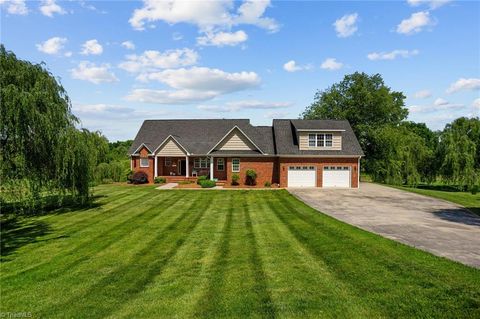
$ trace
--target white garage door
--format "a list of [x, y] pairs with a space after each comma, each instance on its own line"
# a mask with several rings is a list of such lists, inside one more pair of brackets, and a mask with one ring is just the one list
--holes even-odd
[[314, 166], [290, 166], [288, 170], [288, 187], [316, 187], [316, 170]]
[[323, 169], [323, 187], [339, 187], [350, 188], [350, 178], [351, 174], [350, 171], [350, 167], [346, 166], [325, 166]]

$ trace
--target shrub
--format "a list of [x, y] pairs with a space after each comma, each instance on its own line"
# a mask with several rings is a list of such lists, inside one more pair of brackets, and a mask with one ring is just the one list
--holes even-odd
[[211, 180], [203, 180], [200, 182], [200, 186], [203, 188], [212, 188], [216, 186], [216, 182]]
[[198, 176], [197, 180], [197, 184], [198, 184], [200, 185], [202, 181], [203, 181], [207, 180], [207, 176], [203, 175], [202, 176]]
[[134, 184], [141, 184], [148, 183], [148, 177], [146, 173], [144, 172], [138, 171], [140, 172], [135, 172], [132, 177], [131, 182]]
[[250, 169], [246, 171], [246, 184], [251, 186], [256, 185], [256, 182], [257, 174], [255, 170]]
[[479, 186], [477, 185], [473, 185], [470, 190], [470, 191], [472, 195], [476, 195], [477, 194], [479, 190]]
[[238, 180], [239, 182], [240, 177], [239, 175], [235, 173], [234, 175], [233, 173], [231, 180], [232, 178], [232, 180], [231, 184], [234, 185], [239, 185]]
[[166, 178], [164, 177], [155, 177], [154, 179], [154, 183], [157, 184], [162, 184], [166, 183]]
[[264, 187], [268, 187], [267, 188], [271, 187], [271, 182], [267, 181], [264, 183]]

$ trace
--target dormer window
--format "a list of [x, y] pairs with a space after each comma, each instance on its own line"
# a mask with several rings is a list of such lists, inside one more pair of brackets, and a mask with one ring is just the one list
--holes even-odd
[[308, 135], [309, 147], [332, 147], [333, 143], [333, 134], [329, 133], [320, 133], [316, 134], [310, 134]]

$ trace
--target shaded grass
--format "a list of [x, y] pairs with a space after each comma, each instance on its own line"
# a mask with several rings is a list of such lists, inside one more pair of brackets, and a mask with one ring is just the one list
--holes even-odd
[[[20, 220], [7, 231], [28, 237], [28, 225], [42, 224], [48, 231], [39, 233], [15, 248], [1, 264], [1, 312], [30, 311], [34, 316], [47, 317], [129, 318], [134, 317], [201, 317], [205, 318], [282, 317], [458, 317], [471, 318], [480, 316], [480, 271], [403, 245], [345, 224], [317, 212], [284, 191], [159, 191], [149, 187], [128, 187], [106, 185], [96, 188], [101, 206], [79, 213], [75, 211]], [[10, 245], [12, 237], [6, 239], [6, 246]]]
[[469, 192], [461, 192], [447, 186], [443, 186], [427, 188], [419, 188], [400, 186], [393, 186], [395, 188], [415, 193], [449, 201], [463, 206], [472, 212], [480, 216], [480, 192], [474, 195]]

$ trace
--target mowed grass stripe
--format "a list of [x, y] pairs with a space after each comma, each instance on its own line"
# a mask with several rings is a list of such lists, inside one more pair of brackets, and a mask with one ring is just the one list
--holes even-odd
[[168, 318], [176, 317], [181, 318], [191, 317], [195, 303], [191, 302], [200, 297], [206, 282], [205, 270], [214, 260], [217, 245], [221, 236], [221, 229], [226, 217], [225, 212], [222, 208], [229, 199], [220, 192], [212, 192], [211, 201], [209, 208], [209, 213], [204, 214], [197, 226], [188, 237], [185, 242], [175, 255], [165, 266], [162, 271], [143, 292], [130, 299], [118, 310], [112, 313], [108, 318], [130, 318], [134, 317], [155, 318], [163, 317]]
[[[328, 266], [307, 250], [304, 246], [291, 232], [289, 228], [281, 222], [277, 215], [282, 210], [286, 212], [286, 208], [278, 205], [278, 201], [270, 191], [260, 195], [265, 200], [258, 200], [260, 206], [255, 214], [255, 221], [254, 228], [258, 235], [260, 245], [259, 250], [264, 261], [265, 270], [268, 275], [273, 301], [280, 311], [295, 317], [318, 317], [328, 313], [334, 316], [357, 317], [379, 317], [376, 313], [364, 305], [361, 300], [352, 294], [349, 289], [334, 277]], [[268, 211], [270, 213], [259, 213]]]
[[[148, 213], [158, 205], [158, 197], [162, 197], [163, 194], [152, 195], [145, 200], [143, 196], [127, 205], [122, 206], [128, 211], [111, 216], [115, 221], [119, 220], [121, 222], [109, 223], [109, 228], [99, 223], [92, 225], [84, 232], [79, 232], [74, 236], [70, 236], [64, 240], [61, 246], [56, 248], [57, 254], [52, 254], [41, 259], [40, 263], [16, 273], [22, 277], [16, 276], [23, 279], [30, 278], [33, 280], [44, 280], [56, 276], [64, 271], [89, 258], [89, 254], [94, 253], [107, 248], [120, 238], [129, 235], [129, 230], [137, 227], [136, 224], [143, 215], [147, 218], [152, 218], [155, 216]], [[186, 196], [185, 194], [178, 194], [167, 199], [167, 203], [171, 204], [176, 202], [179, 199]], [[8, 284], [9, 277], [5, 277], [1, 279]], [[45, 250], [52, 250], [52, 247], [45, 246]], [[72, 248], [66, 250], [62, 248], [63, 246]], [[124, 214], [128, 215], [128, 218], [122, 218]], [[71, 245], [71, 242], [76, 242], [78, 245]], [[59, 244], [60, 243], [56, 242], [51, 245]], [[72, 235], [76, 234], [75, 230]]]
[[[197, 225], [211, 203], [209, 198], [194, 194], [189, 206], [174, 220], [147, 242], [142, 249], [137, 252], [125, 266], [115, 270], [98, 281], [81, 295], [75, 297], [54, 309], [46, 309], [44, 314], [61, 312], [61, 317], [73, 317], [78, 313], [89, 312], [89, 318], [98, 318], [106, 316], [118, 308], [129, 299], [142, 292], [163, 269], [168, 262], [174, 256]], [[79, 304], [77, 300], [83, 300]]]
[[[480, 304], [480, 295], [478, 289], [480, 278], [477, 270], [465, 267], [459, 272], [452, 262], [406, 246], [342, 223], [322, 214], [303, 204], [294, 206], [288, 199], [291, 195], [274, 194], [282, 205], [286, 207], [290, 213], [282, 213], [277, 215], [307, 249], [328, 265], [336, 279], [347, 285], [358, 297], [368, 301], [369, 307], [386, 316], [395, 313], [405, 316], [412, 313], [425, 314], [435, 317], [447, 315], [470, 317], [470, 314], [464, 310], [470, 308], [472, 302]], [[450, 289], [457, 289], [463, 293], [458, 301], [454, 298], [443, 299], [439, 296], [447, 296]], [[472, 278], [471, 283], [456, 279], [466, 275]], [[437, 292], [439, 298], [432, 300], [432, 292]], [[438, 282], [441, 277], [446, 279]]]

